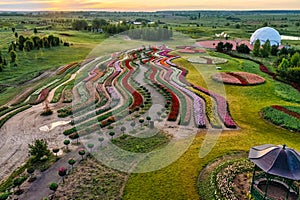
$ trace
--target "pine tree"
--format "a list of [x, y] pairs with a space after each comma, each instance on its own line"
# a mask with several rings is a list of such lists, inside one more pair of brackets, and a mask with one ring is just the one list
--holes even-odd
[[254, 56], [259, 56], [260, 54], [260, 41], [261, 40], [257, 39], [254, 44], [254, 46], [252, 52]]

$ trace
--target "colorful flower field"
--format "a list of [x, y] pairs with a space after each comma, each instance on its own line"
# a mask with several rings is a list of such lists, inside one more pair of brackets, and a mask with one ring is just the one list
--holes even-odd
[[255, 74], [244, 72], [222, 72], [214, 75], [212, 77], [213, 80], [227, 84], [238, 85], [246, 86], [250, 85], [254, 85], [263, 84], [265, 81], [265, 79]]
[[[115, 55], [110, 60], [105, 62], [106, 69], [101, 68], [97, 68], [96, 62], [92, 61], [86, 64], [91, 70], [87, 73], [85, 78], [74, 87], [73, 93], [74, 102], [80, 102], [73, 113], [76, 129], [69, 130], [72, 132], [78, 131], [81, 133], [86, 133], [86, 127], [89, 130], [96, 130], [97, 125], [103, 127], [107, 126], [129, 116], [132, 118], [144, 116], [151, 109], [153, 101], [161, 103], [162, 110], [159, 118], [154, 120], [164, 121], [175, 125], [186, 126], [190, 126], [201, 129], [209, 128], [218, 129], [234, 129], [238, 127], [231, 117], [229, 111], [229, 107], [226, 101], [223, 97], [200, 86], [192, 85], [187, 81], [185, 77], [188, 73], [186, 69], [178, 67], [173, 61], [182, 57], [175, 55], [169, 53], [174, 51], [165, 46], [141, 48], [121, 52]], [[224, 74], [224, 79], [233, 81], [237, 84], [241, 84], [241, 77], [246, 77], [244, 81], [251, 84], [259, 78], [252, 75], [238, 74], [228, 74]], [[152, 96], [151, 90], [155, 90], [160, 96]], [[183, 47], [179, 49], [192, 50], [196, 49], [192, 47]], [[207, 62], [208, 58], [200, 58]], [[97, 105], [91, 107], [92, 103]], [[139, 78], [143, 75], [143, 79]]]

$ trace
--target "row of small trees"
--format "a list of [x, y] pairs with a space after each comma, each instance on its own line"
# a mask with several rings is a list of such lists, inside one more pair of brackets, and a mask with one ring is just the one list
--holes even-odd
[[8, 52], [20, 50], [21, 51], [25, 50], [26, 51], [30, 51], [35, 49], [39, 50], [41, 48], [48, 48], [52, 47], [59, 46], [61, 41], [60, 38], [52, 35], [41, 37], [35, 35], [31, 37], [25, 37], [22, 35], [21, 35], [16, 38], [16, 41], [11, 42], [10, 46], [9, 44]]
[[169, 40], [173, 35], [173, 33], [171, 29], [165, 28], [158, 27], [154, 28], [142, 28], [130, 29], [128, 32], [128, 36], [133, 39], [139, 39], [151, 41], [158, 41]]
[[278, 52], [278, 45], [271, 45], [270, 41], [268, 39], [262, 46], [259, 39], [257, 39], [254, 44], [252, 52], [254, 56], [264, 57], [265, 58], [271, 56], [269, 55], [273, 55], [276, 56]]

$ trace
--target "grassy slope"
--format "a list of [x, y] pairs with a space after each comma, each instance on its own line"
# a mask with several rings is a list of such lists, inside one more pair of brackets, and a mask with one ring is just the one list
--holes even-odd
[[[99, 34], [94, 34], [82, 32], [70, 31], [65, 31], [62, 33], [67, 33], [73, 35], [68, 37], [64, 36], [60, 36], [63, 41], [67, 41], [73, 44], [69, 47], [64, 47], [62, 46], [48, 49], [34, 50], [30, 52], [17, 52], [17, 59], [18, 67], [7, 67], [4, 72], [0, 73], [0, 84], [10, 84], [14, 85], [29, 80], [38, 75], [39, 72], [42, 72], [50, 69], [54, 70], [60, 66], [76, 61], [80, 61], [86, 58], [87, 56], [92, 50], [96, 45], [103, 41], [106, 36]], [[5, 92], [1, 93], [0, 100], [0, 105], [4, 104], [10, 99], [25, 88], [19, 87], [9, 87]], [[0, 34], [3, 39], [6, 35], [8, 39], [5, 41], [10, 41], [14, 38], [10, 38], [11, 32], [7, 32]], [[58, 35], [59, 32], [44, 32], [39, 35], [51, 34]], [[3, 53], [1, 54], [6, 56], [9, 61], [7, 54]], [[20, 32], [19, 35], [23, 33]]]
[[[298, 133], [293, 133], [276, 127], [262, 120], [259, 115], [259, 111], [264, 107], [274, 104], [293, 105], [278, 98], [274, 93], [273, 80], [260, 72], [257, 65], [253, 63], [235, 59], [222, 66], [225, 71], [230, 70], [238, 71], [242, 70], [256, 72], [266, 78], [267, 82], [263, 85], [248, 87], [226, 86], [226, 97], [229, 103], [232, 116], [242, 130], [223, 131], [217, 143], [209, 154], [201, 160], [198, 156], [205, 134], [204, 132], [199, 133], [186, 153], [175, 162], [169, 166], [161, 170], [143, 174], [132, 174], [129, 179], [125, 189], [124, 199], [135, 199], [137, 196], [140, 199], [199, 199], [197, 184], [197, 176], [205, 164], [219, 156], [235, 150], [243, 150], [247, 151], [253, 146], [266, 143], [281, 144], [285, 143], [289, 146], [297, 149], [300, 139]], [[213, 74], [212, 70], [208, 70], [208, 66], [194, 65], [201, 71], [202, 77], [206, 77], [204, 82], [199, 76], [197, 77], [198, 72], [195, 68], [191, 70], [187, 77], [191, 82], [197, 83], [206, 82], [210, 89], [217, 91], [219, 83], [215, 83], [209, 78]], [[200, 189], [209, 194], [209, 190], [205, 185]]]

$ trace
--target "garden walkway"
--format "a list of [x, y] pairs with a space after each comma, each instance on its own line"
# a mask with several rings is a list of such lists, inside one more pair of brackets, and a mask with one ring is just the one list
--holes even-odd
[[[77, 148], [77, 149], [72, 151], [64, 156], [56, 162], [47, 170], [41, 173], [37, 178], [28, 188], [24, 188], [25, 190], [23, 194], [19, 196], [15, 196], [13, 199], [24, 200], [40, 200], [44, 198], [45, 197], [47, 197], [53, 193], [54, 192], [49, 189], [49, 185], [52, 181], [53, 182], [59, 183], [61, 181], [61, 177], [58, 175], [58, 171], [60, 167], [64, 167], [68, 169], [70, 169], [70, 167], [67, 161], [71, 158], [75, 159], [76, 161], [80, 160], [81, 160], [81, 156], [78, 153], [78, 149], [79, 149], [83, 147], [81, 146]], [[77, 162], [76, 162], [75, 165], [79, 163]]]

